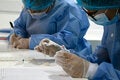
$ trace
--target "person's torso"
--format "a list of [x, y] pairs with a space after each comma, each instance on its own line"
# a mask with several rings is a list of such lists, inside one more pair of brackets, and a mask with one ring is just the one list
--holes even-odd
[[102, 41], [102, 46], [103, 44], [106, 48], [108, 52], [111, 63], [115, 66], [114, 67], [120, 70], [120, 19], [118, 22], [109, 26], [105, 26], [104, 29], [104, 33]]

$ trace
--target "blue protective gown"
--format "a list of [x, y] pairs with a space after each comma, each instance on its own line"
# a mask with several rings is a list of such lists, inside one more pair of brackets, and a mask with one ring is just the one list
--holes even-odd
[[49, 12], [46, 14], [41, 15], [43, 16], [31, 16], [31, 14], [25, 9], [23, 9], [19, 17], [15, 22], [15, 26], [14, 31], [16, 34], [25, 38], [30, 38], [29, 48], [32, 49], [34, 49], [35, 46], [38, 45], [43, 38], [48, 38], [53, 41], [61, 45], [65, 45], [65, 46], [68, 50], [69, 48], [72, 53], [77, 52], [74, 54], [78, 54], [79, 52], [80, 51], [89, 53], [90, 46], [89, 44], [83, 37], [85, 34], [89, 26], [89, 23], [86, 15], [84, 11], [78, 6], [74, 3], [69, 1], [68, 2], [64, 0], [56, 0], [54, 8]]
[[120, 70], [115, 69], [113, 65], [109, 63], [103, 62], [99, 65], [99, 66], [96, 73], [95, 74], [93, 78], [94, 79], [89, 79], [92, 80], [120, 80]]
[[97, 71], [92, 80], [120, 80], [120, 20], [119, 18], [118, 22], [117, 22], [113, 24], [108, 26], [104, 26], [104, 32], [102, 40], [101, 45], [96, 47], [95, 53], [85, 57], [88, 60], [93, 63], [97, 63], [101, 66], [99, 66]]

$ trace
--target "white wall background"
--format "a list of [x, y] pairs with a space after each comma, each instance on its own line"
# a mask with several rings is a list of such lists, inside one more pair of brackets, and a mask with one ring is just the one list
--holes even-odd
[[22, 4], [23, 3], [19, 2], [23, 0], [0, 0], [0, 29], [3, 28], [10, 28], [9, 21], [13, 21], [19, 16], [19, 12], [20, 12], [22, 8]]

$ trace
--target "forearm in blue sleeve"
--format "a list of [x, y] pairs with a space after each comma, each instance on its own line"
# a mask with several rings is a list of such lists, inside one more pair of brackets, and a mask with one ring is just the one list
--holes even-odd
[[101, 64], [99, 63], [106, 62], [110, 62], [109, 55], [107, 49], [101, 46], [97, 46], [94, 53], [89, 56], [88, 57], [87, 59], [91, 62]]

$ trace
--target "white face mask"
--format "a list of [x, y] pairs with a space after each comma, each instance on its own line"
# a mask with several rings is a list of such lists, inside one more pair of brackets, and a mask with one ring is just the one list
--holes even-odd
[[104, 14], [106, 13], [103, 13], [99, 14], [94, 17], [96, 20], [95, 20], [90, 17], [89, 18], [94, 22], [97, 24], [102, 25], [105, 23], [106, 23], [110, 22], [106, 15]]
[[29, 9], [28, 11], [32, 17], [33, 18], [39, 19], [40, 18], [46, 15], [46, 11], [37, 13], [31, 13], [31, 11]]
[[115, 17], [111, 20], [109, 20], [107, 16], [106, 17], [105, 13], [103, 13], [99, 14], [94, 17], [96, 20], [95, 20], [90, 17], [90, 19], [94, 22], [99, 25], [109, 25], [118, 21], [119, 19], [119, 15], [117, 10]]
[[45, 14], [45, 12], [41, 12], [39, 13], [29, 13], [33, 16], [40, 16], [44, 14]]

